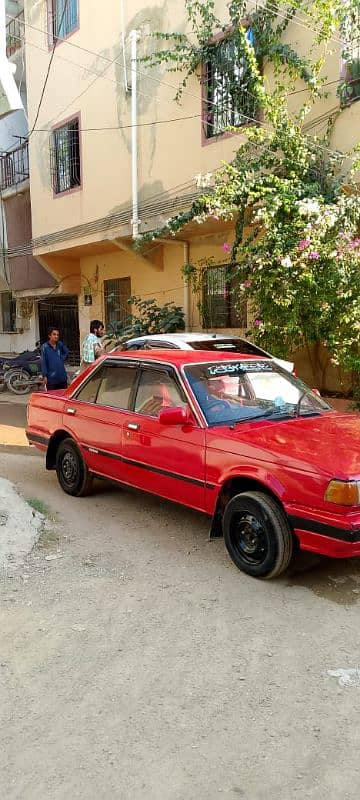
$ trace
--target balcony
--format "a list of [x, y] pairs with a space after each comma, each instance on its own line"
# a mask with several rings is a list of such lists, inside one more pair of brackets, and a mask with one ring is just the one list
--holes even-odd
[[24, 41], [25, 21], [23, 9], [16, 17], [9, 19], [6, 25], [6, 51], [8, 60], [15, 53], [22, 48]]
[[29, 179], [29, 168], [28, 145], [28, 141], [24, 140], [18, 147], [4, 153], [0, 153], [0, 190], [2, 191], [18, 185]]

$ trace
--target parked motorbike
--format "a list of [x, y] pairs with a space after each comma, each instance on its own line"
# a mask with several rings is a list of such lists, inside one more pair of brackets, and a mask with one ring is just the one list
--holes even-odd
[[40, 346], [38, 342], [34, 351], [26, 351], [14, 357], [0, 359], [0, 390], [7, 389], [18, 395], [29, 393], [31, 389], [41, 385], [40, 368], [41, 361]]

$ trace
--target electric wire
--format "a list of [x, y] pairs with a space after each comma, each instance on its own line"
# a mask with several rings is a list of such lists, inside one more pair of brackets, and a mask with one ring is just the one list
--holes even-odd
[[[52, 65], [54, 58], [56, 48], [60, 37], [57, 36], [54, 38], [54, 42], [45, 78], [40, 95], [40, 97], [34, 121], [31, 129], [28, 135], [29, 140], [36, 126], [40, 113], [41, 108], [50, 74]], [[70, 0], [65, 0], [63, 11], [61, 16], [59, 25], [58, 29], [60, 30], [63, 22], [69, 1]]]
[[[111, 59], [95, 51], [92, 51], [66, 39], [58, 37], [57, 41], [66, 41], [68, 45], [69, 45], [88, 54], [95, 56], [104, 60], [109, 64], [113, 63], [123, 69], [123, 65], [119, 62]], [[164, 81], [140, 70], [138, 70], [138, 74], [153, 82], [171, 89], [176, 92], [177, 91], [177, 87], [167, 81]], [[251, 122], [257, 124], [266, 128], [266, 125], [257, 119], [248, 115], [243, 114], [244, 119], [246, 119]], [[188, 96], [197, 100], [199, 99], [196, 94], [184, 88], [183, 93], [184, 96]], [[33, 29], [46, 34], [46, 30], [42, 29], [25, 22], [24, 24]], [[208, 100], [206, 105], [211, 105], [217, 108], [217, 103]], [[328, 149], [330, 148], [325, 148], [329, 152], [333, 152]]]

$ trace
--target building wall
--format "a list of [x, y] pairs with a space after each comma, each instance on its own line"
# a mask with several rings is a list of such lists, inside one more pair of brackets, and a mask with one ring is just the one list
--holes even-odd
[[131, 295], [155, 299], [161, 305], [166, 302], [171, 301], [183, 307], [184, 299], [184, 284], [181, 271], [183, 263], [182, 245], [163, 245], [163, 269], [158, 269], [150, 264], [148, 266], [138, 259], [136, 255], [121, 253], [109, 253], [100, 257], [92, 256], [81, 259], [81, 278], [82, 292], [87, 285], [91, 289], [93, 301], [92, 306], [84, 306], [83, 292], [79, 299], [80, 331], [82, 336], [88, 332], [90, 320], [98, 318], [105, 320], [104, 289], [104, 281], [115, 278], [131, 277]]
[[[32, 237], [31, 220], [31, 210], [30, 195], [28, 191], [13, 194], [4, 201], [4, 205], [7, 233], [7, 242], [8, 248], [13, 249], [25, 242], [30, 241]], [[55, 280], [30, 254], [9, 259], [9, 272], [11, 289], [15, 291], [48, 287], [49, 289], [55, 285]]]
[[[34, 238], [95, 220], [121, 210], [127, 210], [130, 223], [131, 187], [130, 160], [131, 145], [130, 116], [130, 94], [124, 91], [124, 73], [121, 50], [121, 30], [120, 3], [116, 0], [107, 0], [106, 14], [96, 0], [80, 2], [80, 28], [57, 47], [37, 125], [37, 130], [30, 140], [31, 181]], [[177, 122], [139, 127], [139, 201], [169, 193], [180, 184], [194, 187], [193, 175], [215, 170], [223, 159], [230, 159], [242, 138], [241, 134], [212, 141], [203, 146], [201, 135], [201, 88], [197, 79], [191, 78], [179, 106], [172, 101], [180, 78], [176, 73], [167, 74], [163, 69], [152, 70], [145, 64], [139, 64], [139, 123], [146, 123], [178, 117], [195, 117]], [[79, 112], [81, 116], [82, 135], [81, 139], [83, 182], [81, 190], [54, 198], [51, 185], [48, 129]], [[25, 4], [27, 31], [28, 100], [30, 124], [38, 107], [39, 91], [45, 78], [49, 60], [46, 0], [27, 0]], [[133, 27], [140, 30], [139, 55], [146, 55], [154, 45], [154, 40], [147, 35], [155, 29], [173, 31], [175, 19], [179, 20], [178, 29], [182, 29], [183, 0], [166, 0], [159, 6], [133, 0], [125, 3], [125, 38]], [[360, 104], [356, 103], [343, 113], [333, 136], [334, 146], [339, 142], [345, 151], [353, 145], [360, 118]], [[285, 36], [301, 52], [306, 52], [311, 44], [310, 31], [291, 23]], [[335, 42], [324, 69], [328, 82], [339, 80], [342, 68], [339, 43]], [[328, 97], [315, 106], [309, 117], [309, 124], [338, 104], [336, 83], [328, 87]], [[306, 97], [306, 91], [289, 97], [290, 107], [295, 110]], [[272, 70], [266, 65], [265, 74], [270, 88], [273, 80]], [[217, 2], [218, 12], [225, 11], [226, 2]], [[126, 44], [127, 62], [129, 67], [129, 48]]]
[[[82, 128], [108, 128], [130, 125], [131, 94], [124, 91], [124, 71], [122, 67], [120, 7], [118, 0], [108, 0], [105, 15], [96, 0], [87, 0], [86, 7], [80, 2], [80, 29], [57, 47], [37, 127], [46, 129], [80, 112]], [[151, 70], [144, 65], [139, 65], [139, 123], [147, 123], [179, 117], [195, 117], [177, 122], [139, 128], [139, 201], [155, 198], [179, 185], [187, 184], [194, 189], [194, 174], [214, 170], [222, 159], [231, 159], [240, 137], [227, 138], [203, 147], [201, 136], [201, 89], [196, 77], [190, 80], [188, 90], [193, 96], [184, 95], [181, 107], [173, 101], [179, 76], [168, 76], [164, 70]], [[37, 132], [30, 140], [31, 180], [34, 238], [94, 220], [121, 210], [128, 210], [129, 223], [131, 216], [131, 175], [130, 171], [131, 131], [125, 128], [118, 130], [84, 131], [81, 138], [83, 173], [83, 189], [68, 195], [53, 197], [50, 174], [49, 132]], [[126, 4], [126, 38], [133, 27], [142, 29], [139, 54], [146, 54], [154, 42], [147, 35], [151, 27], [172, 30], [174, 17], [179, 17], [184, 4], [178, 0], [167, 0], [157, 7], [134, 0]], [[27, 60], [29, 118], [31, 123], [37, 107], [40, 87], [45, 77], [49, 59], [45, 34], [27, 27]], [[29, 25], [45, 30], [46, 25], [46, 1], [26, 1], [26, 15]], [[96, 58], [72, 46], [89, 48], [100, 55]], [[101, 59], [102, 54], [109, 59], [117, 58], [119, 63], [111, 66]], [[94, 82], [94, 72], [99, 74], [105, 71], [104, 75]]]
[[[125, 91], [121, 32], [121, 4], [119, 0], [107, 0], [106, 10], [95, 0], [80, 0], [80, 28], [57, 46], [35, 130], [30, 140], [30, 157], [33, 233], [36, 253], [57, 277], [59, 293], [78, 294], [81, 336], [87, 332], [90, 318], [104, 317], [104, 280], [130, 276], [132, 294], [184, 304], [184, 290], [181, 270], [184, 258], [183, 245], [165, 244], [162, 249], [163, 268], [146, 264], [134, 254], [114, 250], [111, 245], [104, 251], [107, 238], [131, 236], [131, 93]], [[181, 76], [161, 68], [152, 71], [146, 64], [139, 64], [139, 165], [139, 203], [152, 200], [155, 205], [195, 189], [194, 175], [213, 171], [225, 160], [230, 160], [247, 132], [203, 142], [201, 119], [201, 87], [196, 77], [191, 77], [179, 106], [173, 100]], [[80, 115], [81, 135], [82, 184], [79, 190], [54, 196], [51, 183], [49, 144], [52, 127], [76, 115]], [[24, 0], [27, 31], [26, 63], [29, 119], [32, 125], [38, 110], [40, 92], [47, 74], [50, 55], [47, 31], [47, 0]], [[184, 0], [167, 0], [154, 4], [134, 0], [125, 3], [125, 41], [133, 28], [140, 31], [139, 55], [146, 55], [156, 46], [149, 33], [155, 30], [172, 31], [185, 29]], [[325, 133], [326, 116], [339, 106], [337, 83], [343, 70], [339, 42], [334, 41], [324, 68], [329, 93], [311, 111], [307, 120], [311, 132]], [[360, 107], [359, 101], [343, 111], [334, 128], [331, 145], [344, 151], [351, 148], [358, 138]], [[231, 238], [225, 230], [210, 237], [192, 236], [190, 243], [190, 260], [211, 256], [215, 262], [224, 263], [223, 243]], [[310, 30], [293, 23], [287, 28], [286, 39], [301, 53], [307, 53], [312, 43]], [[289, 109], [294, 115], [308, 95], [300, 80], [289, 98]], [[193, 330], [201, 326], [195, 298], [191, 297], [188, 323]], [[154, 210], [152, 218], [142, 218], [141, 232], [166, 220]], [[107, 217], [107, 228], [82, 231], [81, 227]], [[111, 216], [124, 211], [126, 223], [117, 230]], [[270, 90], [276, 80], [270, 67], [265, 65], [265, 79]], [[84, 288], [91, 286], [93, 305], [84, 306]], [[226, 0], [216, 2], [216, 12], [225, 18]], [[129, 47], [126, 43], [126, 66], [129, 71]]]

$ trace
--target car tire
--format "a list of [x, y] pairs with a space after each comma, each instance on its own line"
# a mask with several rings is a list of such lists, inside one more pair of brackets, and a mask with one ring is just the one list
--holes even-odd
[[64, 492], [72, 496], [80, 497], [89, 494], [91, 490], [93, 480], [84, 461], [77, 445], [71, 438], [67, 438], [60, 443], [56, 455], [56, 472], [59, 483]]
[[261, 492], [256, 491], [238, 494], [229, 501], [225, 509], [223, 520], [224, 541], [229, 554], [236, 565], [240, 570], [254, 577], [269, 579], [280, 575], [288, 566], [291, 559], [293, 548], [293, 536], [284, 513], [274, 499]]

